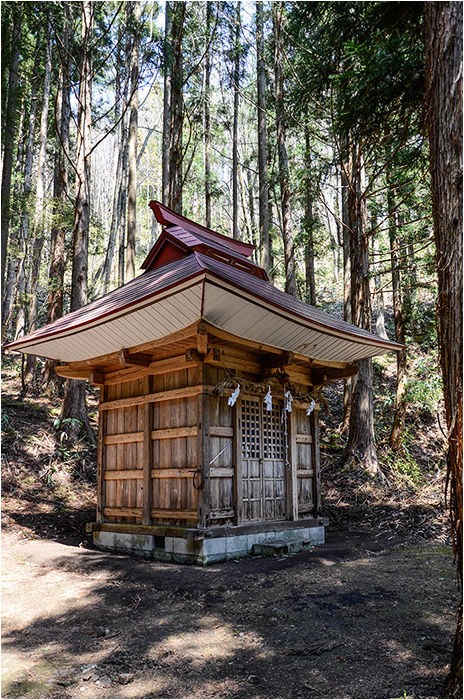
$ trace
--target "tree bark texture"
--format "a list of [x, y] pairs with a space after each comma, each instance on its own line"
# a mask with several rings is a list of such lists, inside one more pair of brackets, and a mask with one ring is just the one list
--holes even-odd
[[[367, 230], [367, 205], [365, 195], [365, 177], [362, 153], [359, 147], [353, 145], [350, 151], [351, 159], [350, 171], [351, 175], [348, 191], [348, 200], [350, 247], [351, 311], [351, 322], [361, 328], [371, 331], [371, 303], [369, 281], [369, 242]], [[375, 475], [379, 473], [375, 442], [373, 412], [373, 390], [372, 359], [358, 361], [358, 373], [354, 381], [351, 403], [348, 440], [344, 458], [346, 463], [358, 463], [369, 473]]]
[[76, 141], [76, 181], [73, 238], [73, 262], [71, 299], [70, 310], [76, 310], [83, 306], [87, 300], [88, 268], [88, 240], [90, 221], [90, 160], [91, 114], [92, 67], [91, 52], [91, 42], [94, 10], [90, 0], [83, 0], [82, 5], [82, 43], [81, 50], [82, 54], [79, 79], [79, 99]]
[[282, 223], [282, 232], [286, 272], [286, 292], [296, 297], [298, 296], [296, 281], [294, 246], [293, 236], [290, 229], [290, 183], [288, 157], [286, 143], [286, 121], [284, 101], [283, 49], [283, 40], [282, 36], [284, 3], [280, 2], [273, 2], [272, 8], [274, 43], [275, 89], [275, 101], [277, 144], [279, 167], [280, 199]]
[[[350, 239], [349, 190], [351, 178], [351, 160], [349, 156], [349, 138], [345, 137], [341, 139], [340, 168], [340, 201], [343, 251], [343, 302], [344, 320], [351, 323], [351, 270]], [[350, 421], [351, 402], [353, 383], [352, 378], [347, 378], [344, 382], [343, 407], [343, 418], [339, 430], [341, 435], [348, 432]]]
[[164, 80], [163, 103], [163, 123], [162, 146], [162, 201], [165, 205], [169, 205], [170, 201], [170, 139], [171, 117], [171, 90], [172, 68], [172, 21], [173, 3], [168, 1], [165, 3], [165, 21], [164, 44]]
[[172, 49], [170, 122], [169, 133], [169, 198], [168, 205], [175, 211], [182, 214], [183, 159], [183, 142], [182, 138], [184, 113], [183, 94], [183, 60], [182, 47], [186, 9], [186, 3], [182, 1], [174, 3], [172, 10], [171, 39]]
[[311, 148], [309, 131], [305, 128], [305, 200], [304, 204], [305, 208], [305, 227], [306, 231], [305, 254], [305, 270], [306, 292], [307, 298], [310, 304], [316, 305], [317, 301], [316, 296], [315, 271], [314, 238], [313, 191], [311, 177]]
[[241, 2], [237, 2], [234, 21], [233, 44], [234, 61], [233, 82], [234, 97], [233, 112], [232, 155], [232, 235], [234, 239], [238, 239], [239, 235], [238, 214], [239, 200], [238, 147], [239, 117], [240, 66], [241, 52], [240, 40], [241, 22]]
[[270, 222], [269, 197], [268, 158], [268, 140], [267, 117], [265, 46], [264, 31], [263, 2], [256, 2], [256, 32], [257, 54], [257, 109], [258, 141], [258, 166], [259, 188], [259, 217], [260, 249], [261, 253], [260, 260], [261, 265], [269, 274], [271, 267]]
[[135, 277], [136, 235], [136, 206], [137, 184], [137, 156], [138, 134], [138, 111], [139, 103], [138, 94], [139, 72], [139, 51], [141, 7], [140, 0], [126, 3], [126, 15], [131, 34], [129, 62], [130, 82], [130, 91], [128, 141], [127, 215], [126, 260], [126, 280], [129, 281]]
[[[82, 307], [87, 302], [88, 260], [88, 242], [90, 219], [90, 143], [92, 80], [92, 44], [94, 9], [93, 3], [88, 0], [81, 2], [82, 23], [81, 44], [81, 58], [79, 78], [79, 92], [76, 143], [76, 161], [75, 172], [76, 176], [74, 214], [72, 280], [70, 310], [74, 311]], [[66, 427], [69, 443], [74, 442], [82, 431], [91, 437], [93, 434], [88, 419], [85, 401], [85, 382], [68, 380], [65, 384], [64, 399], [61, 416], [61, 425]]]
[[[463, 43], [462, 38], [462, 4], [458, 2], [426, 2], [424, 6], [425, 21], [426, 71], [427, 106], [432, 184], [432, 201], [438, 277], [438, 304], [437, 311], [440, 355], [448, 436], [447, 467], [447, 481], [453, 543], [458, 575], [462, 586], [462, 532], [463, 510], [462, 494], [463, 424], [463, 366], [462, 343], [463, 334], [462, 315], [463, 311], [462, 226], [462, 66]], [[461, 604], [450, 669], [444, 688], [446, 697], [462, 697], [462, 608]]]
[[[41, 50], [43, 35], [39, 34], [35, 42], [35, 58], [32, 72], [34, 78], [27, 101], [28, 105], [24, 104], [19, 120], [17, 161], [22, 177], [18, 178], [18, 183], [15, 189], [15, 196], [21, 197], [23, 203], [17, 229], [12, 231], [12, 239], [8, 242], [10, 253], [8, 266], [9, 274], [14, 274], [13, 280], [9, 278], [5, 280], [3, 287], [2, 324], [2, 337], [6, 337], [10, 330], [15, 306], [17, 311], [15, 338], [25, 334], [28, 321], [28, 303], [26, 297], [26, 279], [25, 270], [29, 255], [31, 209], [33, 209], [32, 196], [34, 149], [36, 133], [36, 119], [38, 103], [37, 96], [37, 89], [39, 85], [38, 75], [40, 70]], [[10, 295], [11, 284], [13, 285]]]
[[3, 159], [1, 193], [1, 212], [0, 216], [1, 226], [1, 283], [3, 288], [5, 280], [6, 265], [10, 218], [10, 207], [12, 176], [13, 158], [15, 142], [15, 136], [17, 121], [16, 117], [18, 90], [21, 33], [23, 14], [23, 8], [22, 3], [14, 3], [12, 10], [13, 17], [11, 58], [9, 70], [8, 91], [3, 138]]
[[[71, 69], [69, 49], [71, 32], [70, 27], [71, 17], [69, 4], [63, 5], [64, 21], [62, 40], [63, 48], [59, 70], [58, 83], [55, 105], [55, 130], [57, 138], [55, 145], [53, 173], [53, 192], [50, 240], [50, 257], [47, 308], [47, 323], [52, 323], [63, 315], [64, 294], [63, 290], [66, 261], [66, 215], [68, 204], [68, 172], [67, 155], [69, 151], [69, 134], [71, 110], [70, 99], [70, 73]], [[64, 382], [54, 371], [57, 361], [47, 360], [45, 367], [45, 390], [48, 395], [57, 395], [62, 393]]]
[[[46, 216], [45, 201], [46, 177], [46, 156], [48, 137], [48, 118], [51, 86], [52, 58], [52, 49], [51, 26], [48, 21], [45, 54], [45, 67], [39, 135], [39, 148], [37, 168], [36, 190], [34, 224], [34, 238], [31, 265], [28, 284], [29, 290], [29, 324], [28, 331], [33, 332], [37, 327], [38, 305], [38, 289], [40, 269], [40, 265], [45, 237]], [[26, 362], [26, 368], [25, 383], [27, 387], [36, 389], [37, 379], [37, 360], [35, 356], [28, 354]]]
[[[389, 187], [387, 195], [389, 218], [388, 223], [389, 231], [393, 305], [395, 329], [395, 340], [405, 346], [405, 327], [403, 307], [401, 272], [398, 245], [398, 233], [399, 215], [391, 187]], [[401, 450], [405, 425], [407, 405], [407, 376], [406, 372], [407, 362], [406, 346], [397, 353], [397, 367], [396, 390], [393, 423], [389, 438], [390, 447], [395, 451]]]
[[211, 91], [211, 63], [212, 41], [211, 33], [212, 31], [213, 3], [209, 0], [206, 3], [206, 42], [204, 84], [204, 110], [203, 114], [204, 122], [204, 169], [205, 191], [205, 221], [206, 227], [211, 228], [212, 223], [211, 212], [212, 205], [211, 182], [211, 117], [210, 113]]

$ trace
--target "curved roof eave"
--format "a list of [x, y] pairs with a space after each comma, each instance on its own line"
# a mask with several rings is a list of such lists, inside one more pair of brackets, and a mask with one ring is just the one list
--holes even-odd
[[[132, 335], [146, 317], [148, 323], [155, 324], [158, 319], [167, 319], [157, 327], [157, 338], [163, 337], [162, 330], [169, 327], [165, 335], [200, 318], [239, 337], [305, 355], [310, 359], [347, 362], [399, 350], [402, 346], [346, 323], [302, 302], [279, 290], [269, 283], [198, 253], [194, 253], [183, 261], [142, 275], [123, 287], [60, 320], [6, 346], [12, 350], [22, 351], [66, 361], [77, 355], [76, 340], [81, 338], [80, 359], [90, 359], [135, 345]], [[147, 325], [141, 332], [139, 343], [155, 340], [148, 335], [155, 332], [154, 325]]]

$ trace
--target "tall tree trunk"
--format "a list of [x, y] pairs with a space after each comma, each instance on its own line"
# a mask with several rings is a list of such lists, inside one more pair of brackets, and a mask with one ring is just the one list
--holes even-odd
[[19, 76], [19, 69], [21, 34], [23, 15], [23, 3], [14, 3], [12, 10], [13, 20], [11, 48], [11, 57], [9, 71], [8, 92], [3, 139], [3, 159], [1, 193], [1, 284], [3, 289], [5, 278], [10, 219], [10, 207], [12, 176], [13, 158], [17, 120], [17, 99]]
[[235, 240], [239, 238], [238, 214], [239, 206], [239, 200], [238, 196], [239, 190], [238, 161], [238, 138], [239, 116], [240, 67], [241, 57], [240, 35], [241, 27], [241, 2], [237, 2], [236, 5], [233, 46], [234, 46], [234, 60], [233, 83], [234, 95], [233, 114], [232, 153], [232, 235]]
[[290, 186], [289, 169], [286, 142], [286, 121], [284, 101], [284, 81], [282, 49], [283, 45], [282, 33], [283, 23], [284, 3], [279, 1], [272, 4], [272, 9], [274, 40], [275, 90], [275, 99], [277, 144], [279, 167], [280, 199], [282, 223], [282, 232], [286, 272], [286, 292], [296, 297], [298, 296], [296, 280], [294, 243], [289, 221], [290, 195]]
[[13, 306], [16, 283], [19, 266], [19, 261], [16, 256], [10, 256], [8, 262], [5, 285], [2, 291], [2, 338], [6, 338], [9, 334], [13, 316]]
[[[93, 3], [89, 0], [83, 0], [81, 4], [82, 19], [81, 50], [82, 59], [79, 71], [79, 91], [76, 145], [76, 186], [74, 211], [72, 280], [70, 310], [74, 311], [82, 307], [87, 301], [88, 255], [88, 242], [90, 219], [90, 151], [91, 117], [92, 63], [92, 44], [94, 9]], [[67, 380], [65, 384], [64, 399], [61, 415], [61, 422], [66, 431], [70, 443], [75, 442], [82, 430], [91, 438], [93, 434], [88, 420], [85, 399], [85, 381]]]
[[[340, 183], [341, 195], [340, 200], [342, 231], [343, 255], [343, 302], [344, 320], [351, 323], [351, 270], [350, 235], [349, 193], [351, 178], [351, 159], [349, 154], [350, 148], [350, 138], [344, 137], [341, 142], [340, 165]], [[341, 434], [346, 434], [349, 428], [351, 407], [351, 402], [353, 383], [352, 378], [347, 378], [344, 382], [343, 407], [343, 418], [339, 430]]]
[[[33, 173], [36, 131], [37, 109], [38, 105], [37, 94], [37, 85], [42, 55], [42, 46], [43, 36], [41, 32], [37, 37], [35, 47], [35, 56], [33, 74], [36, 79], [33, 82], [30, 95], [30, 108], [28, 119], [26, 145], [24, 151], [22, 188], [20, 190], [23, 201], [23, 205], [20, 218], [18, 247], [21, 251], [19, 261], [16, 285], [16, 304], [17, 308], [15, 338], [25, 334], [29, 324], [29, 305], [27, 297], [27, 264], [31, 255], [30, 247], [31, 243], [31, 218], [30, 214], [33, 209], [32, 195]], [[26, 133], [26, 126], [24, 126], [24, 136]]]
[[[69, 3], [63, 3], [64, 21], [62, 38], [63, 50], [59, 69], [58, 84], [55, 106], [55, 121], [56, 137], [54, 157], [52, 216], [50, 238], [50, 257], [48, 291], [47, 308], [47, 323], [51, 323], [62, 317], [64, 297], [63, 289], [66, 260], [66, 213], [68, 206], [68, 179], [67, 156], [69, 152], [69, 134], [71, 110], [70, 99], [70, 74], [71, 66], [69, 50], [70, 49], [71, 15]], [[53, 371], [58, 362], [53, 360], [47, 360], [45, 367], [45, 391], [50, 396], [62, 394], [64, 381]]]
[[259, 250], [259, 227], [256, 222], [255, 199], [256, 179], [256, 175], [252, 173], [250, 167], [247, 167], [246, 172], [246, 180], [245, 185], [248, 197], [248, 210], [250, 218], [250, 225], [252, 234], [250, 242]]
[[268, 143], [267, 120], [266, 89], [265, 51], [264, 32], [263, 2], [256, 2], [256, 31], [257, 53], [257, 97], [258, 151], [259, 199], [259, 210], [260, 254], [260, 264], [269, 274], [271, 267], [270, 222], [269, 197], [268, 162]]
[[306, 295], [310, 304], [316, 305], [317, 301], [316, 296], [315, 273], [314, 236], [313, 191], [311, 173], [311, 151], [309, 130], [305, 127], [305, 200], [304, 204], [305, 210], [305, 228], [306, 232], [305, 253], [305, 269]]
[[17, 161], [22, 177], [18, 178], [14, 191], [16, 196], [20, 197], [22, 202], [21, 213], [18, 226], [13, 231], [13, 245], [9, 246], [11, 250], [8, 267], [8, 277], [3, 288], [2, 321], [2, 339], [10, 331], [13, 320], [15, 305], [20, 318], [16, 325], [15, 337], [26, 333], [28, 303], [25, 292], [25, 267], [28, 256], [28, 246], [30, 242], [30, 212], [33, 208], [31, 200], [32, 194], [32, 183], [34, 152], [36, 129], [37, 97], [38, 76], [40, 69], [42, 54], [41, 49], [43, 36], [38, 34], [35, 44], [35, 55], [30, 92], [27, 96], [27, 105], [23, 102], [19, 117]]
[[[382, 286], [382, 277], [378, 267], [375, 267], [374, 282], [376, 314], [375, 325], [377, 335], [385, 339], [388, 339], [385, 324], [385, 303], [384, 294]], [[373, 237], [372, 242], [372, 248], [373, 256], [378, 258], [379, 250], [378, 241], [376, 237]], [[373, 216], [372, 223], [372, 229], [376, 229], [376, 218]]]
[[172, 44], [171, 89], [169, 157], [169, 206], [178, 213], [182, 214], [183, 159], [183, 144], [182, 140], [184, 109], [183, 100], [183, 61], [182, 46], [186, 8], [186, 2], [182, 0], [181, 2], [176, 2], [172, 8], [171, 40]]
[[211, 32], [213, 13], [213, 3], [209, 0], [206, 1], [206, 44], [204, 82], [204, 111], [203, 115], [204, 121], [204, 169], [205, 191], [205, 219], [206, 227], [211, 228], [212, 223], [211, 212], [212, 199], [211, 190], [211, 164], [210, 160], [211, 142], [211, 119], [210, 114], [211, 92], [211, 64], [212, 42]]
[[[102, 291], [105, 295], [109, 290], [112, 274], [113, 263], [116, 247], [118, 245], [117, 276], [118, 287], [124, 284], [125, 272], [125, 244], [124, 235], [126, 228], [126, 212], [127, 190], [126, 184], [127, 174], [128, 149], [126, 109], [128, 99], [129, 83], [129, 76], [124, 69], [124, 62], [121, 49], [116, 54], [115, 105], [115, 120], [117, 124], [115, 156], [115, 172], [109, 240], [101, 273], [102, 281]], [[121, 23], [118, 28], [118, 43], [122, 44], [123, 31]]]
[[[369, 243], [367, 231], [367, 207], [365, 195], [364, 168], [362, 154], [358, 147], [353, 146], [351, 151], [352, 163], [351, 171], [352, 177], [348, 193], [350, 241], [351, 308], [352, 322], [361, 328], [371, 331], [371, 303], [369, 281]], [[373, 386], [372, 359], [358, 361], [358, 373], [355, 378], [351, 403], [348, 442], [344, 457], [346, 464], [358, 463], [371, 475], [380, 475], [375, 444], [373, 413]]]
[[173, 2], [166, 1], [165, 8], [164, 57], [164, 81], [163, 104], [163, 122], [162, 145], [162, 202], [168, 206], [170, 202], [170, 139], [171, 117], [172, 64], [173, 60], [172, 39], [172, 24]]
[[[447, 476], [453, 543], [458, 575], [462, 589], [463, 517], [462, 482], [463, 437], [463, 368], [462, 345], [463, 330], [462, 319], [463, 306], [462, 231], [462, 55], [463, 51], [462, 30], [462, 4], [458, 2], [425, 2], [426, 81], [432, 186], [432, 200], [437, 258], [438, 286], [438, 323], [440, 356], [443, 379], [444, 399], [448, 432]], [[462, 697], [462, 607], [461, 603], [450, 669], [444, 691], [447, 697]]]
[[[391, 265], [393, 306], [395, 329], [395, 340], [405, 346], [405, 325], [403, 308], [402, 287], [398, 245], [398, 232], [399, 216], [396, 203], [391, 185], [388, 189], [387, 197], [389, 216], [388, 224], [389, 228], [390, 253]], [[397, 352], [397, 367], [396, 390], [393, 422], [389, 440], [390, 446], [395, 452], [401, 449], [405, 425], [407, 404], [406, 398], [407, 380], [406, 368], [407, 364], [407, 355], [405, 347]]]
[[139, 0], [126, 3], [126, 16], [131, 33], [130, 52], [130, 93], [129, 116], [128, 151], [127, 224], [126, 267], [126, 279], [131, 281], [135, 276], [136, 236], [136, 205], [137, 183], [137, 154], [138, 132], [138, 109], [139, 53], [141, 5]]
[[[29, 332], [35, 331], [37, 327], [38, 305], [38, 289], [41, 257], [44, 243], [46, 220], [45, 200], [46, 178], [46, 159], [49, 103], [50, 99], [52, 65], [51, 64], [52, 47], [51, 26], [48, 21], [47, 32], [44, 81], [39, 136], [39, 150], [37, 168], [36, 194], [34, 224], [34, 240], [29, 281]], [[26, 362], [25, 378], [27, 387], [37, 390], [37, 360], [36, 356], [28, 354]]]

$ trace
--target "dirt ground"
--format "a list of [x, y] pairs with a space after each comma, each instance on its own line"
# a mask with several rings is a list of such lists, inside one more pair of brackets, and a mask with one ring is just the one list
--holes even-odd
[[440, 697], [454, 633], [457, 590], [450, 548], [431, 544], [413, 545], [359, 531], [328, 532], [327, 545], [293, 556], [247, 558], [205, 568], [154, 562], [92, 550], [75, 538], [62, 541], [23, 537], [20, 530], [3, 531], [3, 698], [367, 698]]
[[[99, 552], [85, 544], [85, 524], [95, 517], [95, 448], [81, 443], [69, 451], [54, 426], [60, 411], [60, 400], [31, 395], [23, 397], [16, 367], [5, 367], [2, 373], [2, 483], [3, 597], [2, 698], [439, 698], [451, 651], [459, 591], [449, 543], [449, 526], [444, 496], [443, 448], [436, 425], [415, 424], [422, 476], [419, 486], [398, 477], [398, 469], [385, 472], [387, 479], [382, 485], [359, 470], [340, 469], [340, 446], [330, 438], [340, 417], [335, 410], [323, 422], [323, 508], [331, 523], [325, 546], [297, 555], [232, 561], [206, 568], [161, 563]], [[96, 396], [88, 395], [91, 417], [95, 424]]]

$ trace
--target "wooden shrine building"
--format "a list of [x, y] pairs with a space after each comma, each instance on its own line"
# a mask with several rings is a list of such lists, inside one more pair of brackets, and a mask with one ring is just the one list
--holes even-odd
[[204, 563], [242, 556], [272, 543], [323, 543], [326, 520], [321, 516], [320, 462], [318, 428], [318, 392], [326, 381], [355, 374], [357, 360], [396, 350], [400, 346], [329, 315], [282, 292], [269, 282], [266, 272], [252, 261], [254, 246], [219, 234], [176, 214], [156, 201], [149, 203], [163, 231], [145, 261], [141, 275], [109, 294], [6, 346], [10, 349], [59, 360], [58, 375], [72, 379], [85, 379], [100, 387], [96, 523], [89, 524], [95, 545], [109, 550], [130, 551], [168, 560]]

